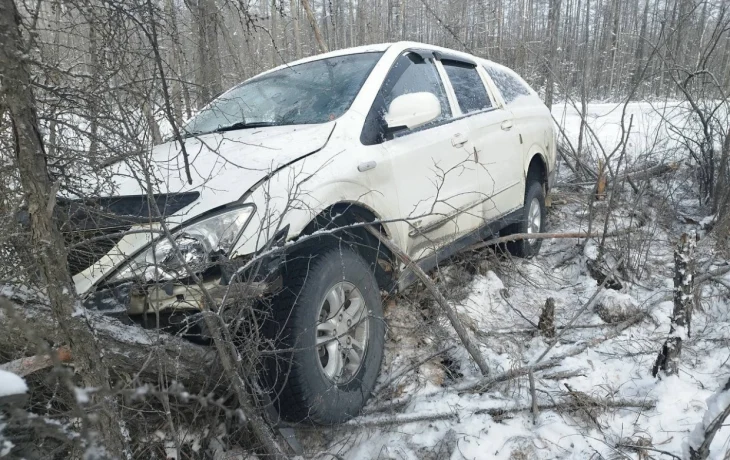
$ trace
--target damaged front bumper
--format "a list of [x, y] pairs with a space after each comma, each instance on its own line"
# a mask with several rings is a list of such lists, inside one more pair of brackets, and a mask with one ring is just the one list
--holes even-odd
[[279, 290], [281, 286], [281, 275], [280, 268], [286, 256], [285, 251], [270, 251], [270, 249], [282, 246], [288, 230], [288, 226], [279, 231], [265, 246], [267, 250], [248, 256], [242, 256], [231, 259], [223, 258], [216, 264], [197, 276], [199, 282], [193, 282], [192, 278], [151, 283], [128, 281], [112, 285], [102, 285], [85, 297], [84, 306], [111, 316], [138, 316], [182, 313], [183, 314], [198, 313], [202, 311], [215, 311], [225, 304], [246, 301], [254, 301]]
[[[224, 305], [255, 302], [278, 291], [282, 285], [280, 269], [285, 254], [279, 252], [260, 259], [252, 267], [240, 261], [223, 265], [206, 276], [200, 276], [201, 283], [194, 283], [190, 280], [176, 280], [158, 283], [141, 283], [131, 281], [111, 286], [101, 286], [84, 298], [84, 307], [112, 316], [125, 320], [130, 319], [145, 326], [160, 327], [161, 318], [166, 322], [179, 322], [202, 317], [201, 312], [208, 311], [217, 311]], [[154, 317], [155, 321], [148, 321], [146, 317]]]
[[148, 286], [141, 286], [132, 282], [122, 284], [117, 286], [100, 289], [89, 295], [83, 303], [86, 308], [93, 309], [109, 315], [125, 314], [130, 315], [154, 314], [163, 312], [200, 311], [206, 310], [205, 304], [211, 301], [215, 304], [211, 307], [216, 308], [226, 302], [256, 299], [261, 297], [270, 291], [271, 286], [276, 283], [261, 281], [236, 283], [227, 285], [221, 284], [219, 279], [190, 285], [172, 282]]
[[[204, 319], [205, 311], [220, 311], [220, 306], [236, 304], [250, 304], [260, 300], [280, 287], [280, 276], [272, 280], [235, 283], [226, 285], [220, 283], [220, 279], [203, 282], [202, 286], [171, 283], [161, 286], [140, 286], [130, 282], [98, 290], [87, 297], [84, 302], [85, 307], [118, 319], [127, 324], [137, 324], [145, 328], [159, 330], [176, 335], [180, 335], [196, 343], [209, 344], [212, 337]], [[212, 301], [212, 308], [205, 308]]]

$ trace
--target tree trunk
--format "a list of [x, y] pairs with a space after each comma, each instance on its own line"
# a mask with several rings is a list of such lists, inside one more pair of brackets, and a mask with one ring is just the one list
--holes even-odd
[[549, 39], [549, 51], [547, 59], [546, 72], [545, 104], [549, 109], [552, 108], [554, 87], [555, 74], [557, 71], [557, 56], [558, 36], [560, 16], [561, 0], [550, 0], [550, 4], [548, 17]]
[[730, 128], [725, 136], [722, 148], [721, 156], [718, 168], [718, 174], [714, 194], [713, 213], [720, 213], [718, 221], [724, 216], [728, 209], [727, 197], [730, 195]]
[[272, 67], [276, 67], [279, 63], [278, 53], [278, 49], [276, 39], [278, 32], [278, 24], [277, 17], [279, 13], [277, 6], [276, 0], [271, 0], [271, 39], [272, 51], [271, 55], [272, 59]]
[[221, 75], [220, 58], [218, 46], [218, 15], [214, 0], [198, 0], [197, 9], [195, 13], [198, 29], [198, 44], [197, 48], [199, 65], [198, 76], [198, 83], [200, 87], [200, 92], [197, 103], [199, 108], [207, 104], [210, 100], [221, 92]]
[[159, 125], [154, 117], [154, 114], [150, 106], [149, 100], [142, 103], [142, 110], [146, 121], [149, 127], [150, 133], [150, 138], [152, 145], [158, 145], [162, 143], [162, 137]]
[[182, 100], [181, 75], [180, 71], [181, 67], [179, 48], [179, 35], [177, 25], [177, 17], [173, 0], [167, 0], [165, 3], [165, 13], [167, 14], [170, 25], [170, 37], [171, 43], [170, 48], [167, 53], [167, 57], [170, 68], [168, 75], [173, 76], [170, 80], [171, 86], [171, 98], [173, 103], [175, 122], [181, 127], [183, 123], [182, 109], [183, 105]]
[[[97, 94], [101, 94], [99, 83], [99, 53], [96, 32], [96, 28], [95, 21], [89, 17], [89, 32], [88, 30], [89, 55], [90, 63], [88, 67], [88, 73], [91, 79], [91, 85]], [[98, 152], [98, 115], [99, 111], [97, 97], [92, 97], [88, 99], [87, 108], [87, 114], [89, 126], [89, 147], [88, 152], [91, 157], [95, 157]]]
[[[45, 281], [49, 304], [54, 318], [57, 322], [63, 339], [69, 344], [72, 354], [76, 357], [77, 371], [86, 387], [99, 389], [108, 395], [111, 389], [107, 367], [103, 359], [104, 354], [79, 309], [78, 301], [66, 261], [66, 252], [63, 238], [51, 216], [56, 196], [47, 169], [47, 159], [39, 129], [29, 69], [23, 57], [25, 53], [20, 32], [20, 17], [13, 0], [0, 0], [0, 66], [3, 70], [0, 74], [0, 86], [4, 91], [2, 97], [10, 120], [15, 141], [15, 152], [21, 185], [27, 203], [30, 220], [31, 245], [34, 249], [34, 257]], [[110, 457], [121, 457], [125, 454], [123, 437], [120, 429], [122, 425], [114, 399], [108, 396], [94, 401], [97, 410], [93, 417], [84, 417], [84, 430], [93, 441], [96, 436]], [[73, 383], [69, 381], [68, 386], [73, 388]]]
[[309, 0], [301, 0], [301, 3], [307, 15], [309, 21], [314, 33], [314, 35], [321, 52], [323, 53], [328, 52], [328, 47], [324, 41], [316, 19], [314, 15], [310, 5]]
[[636, 87], [638, 85], [642, 72], [642, 68], [646, 37], [647, 26], [648, 18], [649, 0], [646, 0], [645, 3], [642, 16], [641, 29], [637, 41], [635, 56], [635, 70], [632, 79], [632, 87]]
[[293, 39], [295, 46], [295, 59], [301, 59], [302, 57], [301, 41], [299, 23], [299, 12], [298, 5], [296, 0], [290, 0], [290, 7], [292, 19], [293, 27]]
[[694, 252], [697, 240], [695, 235], [684, 233], [674, 251], [675, 268], [674, 279], [674, 291], [673, 296], [674, 306], [670, 328], [670, 335], [665, 342], [659, 354], [652, 370], [652, 375], [656, 377], [660, 370], [667, 375], [676, 375], [678, 370], [683, 338], [690, 338], [691, 318], [693, 303], [694, 269]]
[[[222, 376], [222, 369], [213, 347], [194, 344], [187, 340], [156, 331], [148, 331], [136, 326], [125, 325], [117, 319], [101, 315], [97, 312], [88, 311], [85, 320], [94, 329], [99, 341], [104, 344], [104, 360], [116, 373], [136, 376], [141, 383], [157, 383], [160, 378], [160, 371], [164, 372], [169, 380], [178, 382], [184, 385], [186, 391], [194, 393], [207, 393], [214, 390], [215, 384], [220, 384]], [[54, 343], [61, 343], [65, 340], [51, 311], [38, 300], [25, 300], [21, 306], [12, 300], [0, 299], [0, 349], [13, 355], [35, 348], [34, 340], [39, 337]], [[147, 365], [147, 360], [152, 353], [155, 357], [157, 365]], [[75, 362], [78, 358], [72, 351], [61, 348], [69, 354], [69, 359]]]
[[555, 326], [554, 322], [555, 314], [555, 300], [551, 297], [547, 299], [539, 318], [538, 327], [539, 332], [544, 337], [551, 338], [555, 337]]

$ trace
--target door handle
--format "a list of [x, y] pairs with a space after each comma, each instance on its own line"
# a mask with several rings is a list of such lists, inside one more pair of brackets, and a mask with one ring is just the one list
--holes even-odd
[[357, 168], [359, 172], [364, 172], [375, 168], [377, 164], [375, 161], [367, 161], [369, 162], [364, 162], [359, 164]]
[[468, 142], [468, 138], [460, 133], [458, 133], [453, 136], [451, 140], [452, 144], [453, 147], [457, 148], [461, 147], [467, 143]]
[[508, 131], [513, 127], [513, 123], [512, 120], [506, 120], [502, 122], [501, 127], [502, 130]]

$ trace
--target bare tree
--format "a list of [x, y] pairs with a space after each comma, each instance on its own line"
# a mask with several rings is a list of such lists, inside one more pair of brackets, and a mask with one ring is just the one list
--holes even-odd
[[[23, 58], [25, 48], [20, 31], [20, 16], [13, 0], [4, 0], [0, 5], [0, 65], [4, 70], [0, 82], [2, 86], [2, 103], [11, 122], [15, 143], [15, 152], [21, 185], [28, 209], [31, 241], [35, 249], [33, 255], [40, 269], [52, 312], [84, 375], [84, 384], [89, 387], [109, 391], [111, 387], [109, 372], [103, 359], [103, 352], [93, 332], [78, 310], [79, 306], [74, 287], [66, 263], [65, 243], [53, 217], [56, 195], [59, 185], [53, 183], [49, 175], [47, 158], [36, 114], [36, 104], [32, 89], [30, 72]], [[84, 416], [86, 436], [99, 450], [100, 454], [106, 450], [111, 457], [129, 456], [125, 449], [125, 442], [118, 408], [114, 399], [102, 398], [97, 403], [101, 407], [94, 418]], [[73, 383], [66, 378], [69, 390], [73, 390]]]

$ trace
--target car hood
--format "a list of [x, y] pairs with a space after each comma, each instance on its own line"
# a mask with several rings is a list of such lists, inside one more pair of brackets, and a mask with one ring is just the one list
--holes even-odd
[[[168, 218], [169, 223], [179, 223], [219, 206], [238, 200], [257, 183], [282, 167], [323, 148], [326, 144], [335, 126], [334, 122], [324, 124], [280, 126], [245, 129], [220, 133], [214, 133], [188, 138], [183, 141], [188, 155], [191, 184], [186, 175], [185, 162], [179, 142], [175, 141], [156, 146], [153, 150], [149, 162], [149, 177], [155, 194], [175, 194], [195, 191], [200, 192], [200, 198]], [[139, 167], [130, 167], [130, 163], [122, 162], [111, 166], [113, 181], [107, 196], [146, 195], [146, 187], [142, 185], [147, 181]]]

